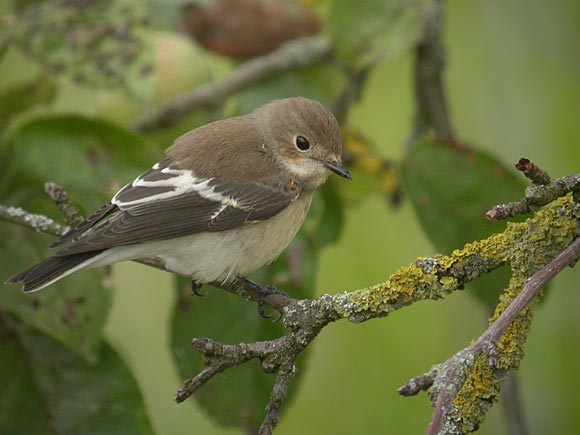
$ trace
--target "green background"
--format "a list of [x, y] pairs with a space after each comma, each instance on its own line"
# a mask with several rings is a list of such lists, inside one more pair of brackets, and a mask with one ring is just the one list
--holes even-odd
[[[531, 158], [555, 177], [579, 171], [580, 165], [580, 3], [576, 1], [451, 1], [445, 3], [447, 13], [445, 35], [449, 64], [446, 79], [452, 114], [460, 138], [488, 151], [509, 167], [521, 157]], [[400, 398], [395, 390], [406, 380], [425, 371], [467, 345], [486, 327], [486, 318], [478, 301], [461, 291], [443, 301], [418, 303], [387, 318], [356, 325], [344, 321], [326, 328], [312, 346], [309, 365], [275, 433], [280, 434], [423, 434], [432, 413], [425, 394], [412, 398]], [[170, 356], [168, 327], [174, 300], [170, 275], [132, 263], [115, 266], [114, 283], [118, 288], [107, 326], [107, 335], [135, 373], [158, 433], [163, 434], [233, 434], [241, 432], [218, 427], [190, 403], [176, 405], [171, 398], [181, 383]], [[538, 309], [526, 347], [526, 356], [519, 371], [526, 417], [532, 434], [571, 434], [580, 433], [580, 376], [580, 343], [578, 317], [580, 306], [580, 272], [578, 268], [563, 271], [551, 286], [544, 304]], [[323, 251], [316, 287], [317, 294], [354, 290], [384, 280], [399, 267], [435, 251], [422, 232], [408, 200], [397, 210], [391, 210], [380, 196], [363, 199], [347, 209], [345, 229], [339, 242]], [[373, 70], [364, 95], [353, 109], [351, 123], [378, 144], [384, 156], [400, 160], [413, 117], [412, 56], [406, 55]], [[506, 434], [500, 404], [492, 409], [479, 434]], [[57, 102], [57, 107], [77, 109], [81, 101], [66, 95]], [[14, 71], [2, 71], [2, 79], [15, 80], [23, 78]], [[97, 111], [83, 100], [83, 112]], [[226, 323], [237, 319], [223, 318]]]
[[[578, 172], [580, 165], [580, 58], [577, 54], [580, 41], [580, 4], [573, 1], [548, 2], [534, 1], [447, 1], [445, 40], [450, 58], [446, 80], [453, 117], [460, 137], [492, 153], [509, 167], [525, 155], [555, 176]], [[458, 293], [443, 301], [418, 303], [387, 318], [356, 325], [343, 322], [328, 326], [314, 343], [308, 367], [296, 395], [277, 428], [277, 434], [423, 434], [432, 413], [426, 395], [403, 399], [395, 392], [401, 384], [464, 347], [486, 327], [486, 319], [477, 301], [464, 293]], [[119, 288], [108, 328], [109, 334], [136, 371], [159, 431], [164, 434], [198, 433], [203, 434], [240, 433], [214, 426], [202, 413], [188, 405], [176, 406], [169, 400], [180, 383], [169, 356], [167, 324], [173, 297], [168, 276], [138, 265], [124, 264], [116, 269]], [[577, 411], [580, 395], [580, 342], [578, 316], [580, 305], [580, 271], [572, 268], [558, 275], [543, 306], [539, 308], [528, 340], [520, 374], [525, 411], [531, 434], [572, 434], [580, 432], [580, 415]], [[385, 279], [400, 266], [435, 252], [421, 230], [408, 201], [396, 212], [388, 208], [381, 197], [361, 201], [347, 210], [345, 231], [340, 241], [323, 252], [317, 287], [318, 294], [362, 288]], [[400, 159], [413, 114], [410, 54], [376, 68], [371, 74], [369, 86], [352, 113], [351, 122], [379, 145], [385, 156]], [[478, 434], [506, 434], [501, 407], [495, 405]]]

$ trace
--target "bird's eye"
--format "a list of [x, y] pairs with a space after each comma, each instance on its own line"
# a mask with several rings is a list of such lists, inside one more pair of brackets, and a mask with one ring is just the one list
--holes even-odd
[[309, 141], [304, 137], [302, 136], [296, 136], [295, 138], [295, 142], [296, 146], [299, 150], [304, 152], [310, 149], [310, 145]]

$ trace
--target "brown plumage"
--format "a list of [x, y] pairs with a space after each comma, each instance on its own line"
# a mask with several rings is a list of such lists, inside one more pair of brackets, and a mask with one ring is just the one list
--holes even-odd
[[276, 258], [295, 236], [303, 221], [310, 204], [313, 191], [325, 181], [331, 171], [348, 178], [349, 174], [340, 163], [341, 144], [339, 127], [331, 113], [319, 103], [305, 98], [291, 98], [272, 102], [247, 115], [218, 121], [198, 128], [178, 138], [168, 150], [166, 157], [121, 190], [106, 204], [54, 244], [59, 250], [51, 257], [7, 281], [24, 283], [24, 291], [38, 290], [75, 271], [89, 267], [98, 267], [129, 259], [157, 256], [165, 260], [167, 268], [202, 283], [217, 280], [227, 280], [252, 271]]

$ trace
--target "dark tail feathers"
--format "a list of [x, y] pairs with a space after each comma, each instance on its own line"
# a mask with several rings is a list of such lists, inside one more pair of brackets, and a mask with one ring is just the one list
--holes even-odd
[[46, 259], [26, 270], [8, 279], [5, 284], [16, 283], [23, 283], [23, 292], [31, 292], [38, 290], [67, 275], [69, 271], [77, 266], [102, 252], [101, 250], [65, 256], [53, 256]]

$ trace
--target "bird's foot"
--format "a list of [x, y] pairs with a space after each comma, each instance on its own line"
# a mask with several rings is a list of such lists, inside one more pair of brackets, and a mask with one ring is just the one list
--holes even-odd
[[206, 295], [205, 294], [200, 292], [201, 287], [202, 289], [202, 284], [199, 283], [194, 280], [192, 280], [191, 283], [191, 289], [192, 295], [194, 295], [198, 297], [202, 297]]
[[[254, 281], [242, 276], [239, 276], [238, 279], [245, 287], [249, 287], [257, 293], [258, 297], [258, 312], [262, 317], [266, 318], [270, 318], [272, 316], [265, 314], [264, 308], [265, 302], [266, 297], [273, 295], [280, 295], [287, 298], [290, 298], [289, 295], [282, 291], [271, 285], [265, 285], [259, 284]], [[280, 316], [275, 320], [275, 322], [279, 321], [282, 317], [282, 312], [280, 312]]]

